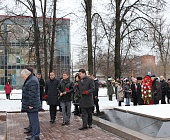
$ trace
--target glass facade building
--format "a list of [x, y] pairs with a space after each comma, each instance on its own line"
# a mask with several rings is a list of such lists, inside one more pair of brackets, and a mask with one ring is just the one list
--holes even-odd
[[[4, 85], [7, 81], [10, 81], [13, 87], [20, 88], [23, 84], [24, 80], [21, 77], [21, 70], [25, 68], [30, 66], [34, 68], [34, 72], [36, 73], [36, 64], [35, 49], [36, 48], [32, 47], [33, 42], [31, 38], [34, 36], [29, 32], [30, 28], [32, 28], [33, 24], [32, 18], [30, 17], [22, 16], [14, 17], [0, 15], [0, 20], [4, 22], [1, 23], [1, 30], [2, 34], [0, 40], [0, 85]], [[54, 58], [54, 65], [53, 69], [55, 73], [58, 78], [62, 76], [63, 71], [67, 71], [70, 72], [70, 37], [70, 20], [68, 19], [56, 19], [56, 24], [57, 22], [56, 29], [55, 45]], [[45, 69], [43, 65], [43, 50], [41, 46], [40, 47], [40, 53], [42, 64], [42, 76]], [[42, 22], [43, 24], [42, 17], [38, 18], [40, 33], [42, 30]], [[51, 19], [46, 19], [49, 24]], [[50, 53], [48, 53], [48, 58], [50, 58]], [[50, 40], [48, 36], [47, 34], [47, 40]], [[49, 59], [48, 61], [47, 59], [48, 63], [49, 65]]]

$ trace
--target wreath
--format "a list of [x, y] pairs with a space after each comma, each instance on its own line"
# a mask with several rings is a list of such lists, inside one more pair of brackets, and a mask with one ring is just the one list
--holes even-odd
[[152, 94], [151, 90], [152, 92], [152, 81], [150, 76], [145, 76], [143, 81], [142, 84], [141, 88], [142, 96], [143, 101], [144, 99], [144, 104], [147, 105], [153, 104]]

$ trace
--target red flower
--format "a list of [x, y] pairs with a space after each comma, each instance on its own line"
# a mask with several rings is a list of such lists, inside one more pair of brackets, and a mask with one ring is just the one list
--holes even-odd
[[65, 91], [69, 91], [69, 88], [65, 88]]
[[83, 94], [86, 94], [87, 96], [88, 92], [87, 90], [83, 92], [85, 93]]
[[48, 95], [47, 94], [42, 97], [45, 99], [47, 99]]

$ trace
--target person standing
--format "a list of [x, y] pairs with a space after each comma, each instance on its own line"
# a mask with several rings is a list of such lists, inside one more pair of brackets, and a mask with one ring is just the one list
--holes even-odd
[[169, 105], [170, 103], [170, 79], [168, 79], [167, 84], [167, 101]]
[[[43, 78], [42, 80], [42, 75], [39, 73], [38, 72], [36, 76], [39, 82], [40, 86], [40, 95], [41, 104], [42, 106], [43, 96], [44, 98], [44, 93], [45, 83]], [[43, 107], [42, 110], [43, 111], [44, 111]]]
[[161, 104], [166, 104], [165, 98], [167, 93], [167, 82], [166, 82], [164, 77], [162, 76], [160, 76], [160, 80], [161, 86], [162, 95]]
[[73, 100], [73, 103], [75, 107], [74, 111], [74, 115], [76, 115], [80, 116], [81, 112], [81, 110], [79, 106], [80, 94], [78, 88], [78, 82], [80, 78], [79, 74], [76, 74], [74, 84]]
[[94, 104], [95, 106], [93, 106], [93, 113], [95, 109], [96, 106], [96, 111], [97, 115], [101, 114], [100, 113], [99, 106], [99, 102], [98, 104], [99, 100], [98, 96], [99, 88], [99, 81], [96, 77], [95, 75], [91, 75], [91, 77], [94, 81], [95, 87], [95, 91], [94, 89], [93, 96]]
[[54, 72], [50, 72], [50, 79], [47, 80], [45, 86], [45, 94], [44, 98], [47, 100], [47, 104], [51, 107], [49, 108], [50, 112], [50, 123], [54, 123], [56, 118], [56, 110], [58, 105], [59, 107], [60, 103], [58, 97], [58, 85], [60, 81], [59, 80], [55, 78], [55, 76]]
[[129, 80], [127, 79], [125, 84], [124, 87], [124, 91], [126, 102], [125, 106], [130, 106], [130, 98], [132, 94], [132, 90], [131, 89]]
[[121, 81], [119, 79], [116, 83], [115, 81], [115, 85], [117, 88], [117, 96], [118, 106], [121, 106], [121, 102], [125, 101], [124, 100], [124, 96], [123, 89], [121, 85]]
[[112, 96], [114, 93], [113, 85], [112, 82], [112, 78], [110, 77], [108, 77], [107, 86], [107, 93], [109, 97], [109, 101], [112, 101]]
[[28, 140], [39, 140], [40, 131], [40, 127], [38, 115], [38, 111], [42, 110], [41, 109], [40, 94], [39, 83], [37, 79], [29, 70], [25, 69], [24, 68], [21, 72], [21, 75], [24, 80], [25, 80], [22, 90], [22, 98], [21, 102], [22, 102], [21, 112], [27, 112], [27, 113], [31, 127], [31, 137], [25, 138]]
[[138, 91], [137, 87], [138, 89], [137, 84], [137, 78], [136, 80], [134, 77], [133, 82], [131, 85], [132, 95], [133, 101], [133, 105], [136, 106], [137, 106], [137, 89]]
[[59, 84], [58, 87], [58, 91], [60, 98], [59, 96], [60, 103], [62, 110], [63, 121], [62, 126], [67, 125], [71, 124], [70, 123], [71, 111], [71, 104], [73, 89], [74, 85], [72, 81], [71, 82], [69, 78], [69, 74], [68, 72], [64, 72], [63, 74], [63, 78]]
[[139, 105], [144, 105], [144, 102], [142, 98], [141, 86], [142, 84], [142, 77], [137, 77], [137, 101]]
[[[79, 130], [83, 130], [90, 128], [92, 128], [92, 111], [94, 103], [93, 100], [93, 93], [95, 89], [94, 81], [93, 79], [88, 77], [87, 75], [86, 77], [86, 73], [85, 69], [80, 69], [79, 72], [80, 80], [78, 82], [78, 87], [80, 94], [81, 98], [80, 99], [80, 105], [82, 113], [82, 121], [83, 123], [81, 128], [79, 128]], [[87, 124], [88, 126], [87, 128]]]
[[154, 104], [159, 104], [159, 100], [163, 99], [162, 98], [161, 85], [158, 79], [158, 77], [157, 79], [155, 75], [153, 75], [151, 76], [152, 84], [152, 99], [154, 100]]
[[4, 89], [6, 94], [6, 99], [10, 99], [10, 95], [12, 91], [12, 85], [11, 87], [10, 82], [7, 82], [5, 86], [4, 85]]

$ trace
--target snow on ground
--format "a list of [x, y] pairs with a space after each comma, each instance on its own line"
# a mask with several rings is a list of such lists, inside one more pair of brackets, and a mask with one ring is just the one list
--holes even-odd
[[[0, 91], [0, 111], [20, 111], [21, 109], [21, 100], [20, 100], [22, 97], [22, 90], [13, 90], [11, 96], [10, 95], [11, 100], [6, 99], [6, 95], [4, 91]], [[113, 109], [116, 105], [117, 107], [117, 102], [115, 98], [115, 96], [113, 96], [113, 101], [109, 101], [107, 95], [107, 89], [105, 88], [100, 88], [99, 91], [99, 104], [100, 110], [109, 109]], [[47, 102], [43, 101], [43, 109], [48, 110], [49, 108], [49, 106], [45, 103]], [[74, 109], [73, 105], [72, 107], [72, 111]]]
[[[123, 102], [121, 107], [118, 107], [118, 105], [117, 101], [115, 97], [115, 95], [113, 95], [113, 101], [109, 101], [107, 95], [107, 89], [105, 88], [100, 88], [99, 91], [99, 106], [101, 111], [103, 110], [116, 108], [121, 109], [125, 111], [129, 111], [138, 113], [143, 114], [150, 115], [148, 116], [153, 116], [161, 118], [170, 118], [170, 112], [168, 111], [170, 107], [170, 104], [166, 104], [162, 105], [163, 104], [155, 105], [149, 105], [137, 106], [133, 106], [131, 102], [131, 106], [125, 106], [125, 103]], [[0, 111], [6, 111], [10, 112], [15, 111], [19, 111], [21, 110], [21, 106], [22, 90], [14, 90], [12, 91], [11, 100], [7, 100], [6, 97], [6, 95], [4, 91], [0, 91]], [[49, 110], [49, 106], [47, 105], [45, 101], [43, 101], [43, 109], [48, 110]], [[74, 107], [72, 104], [72, 109], [73, 111]]]

